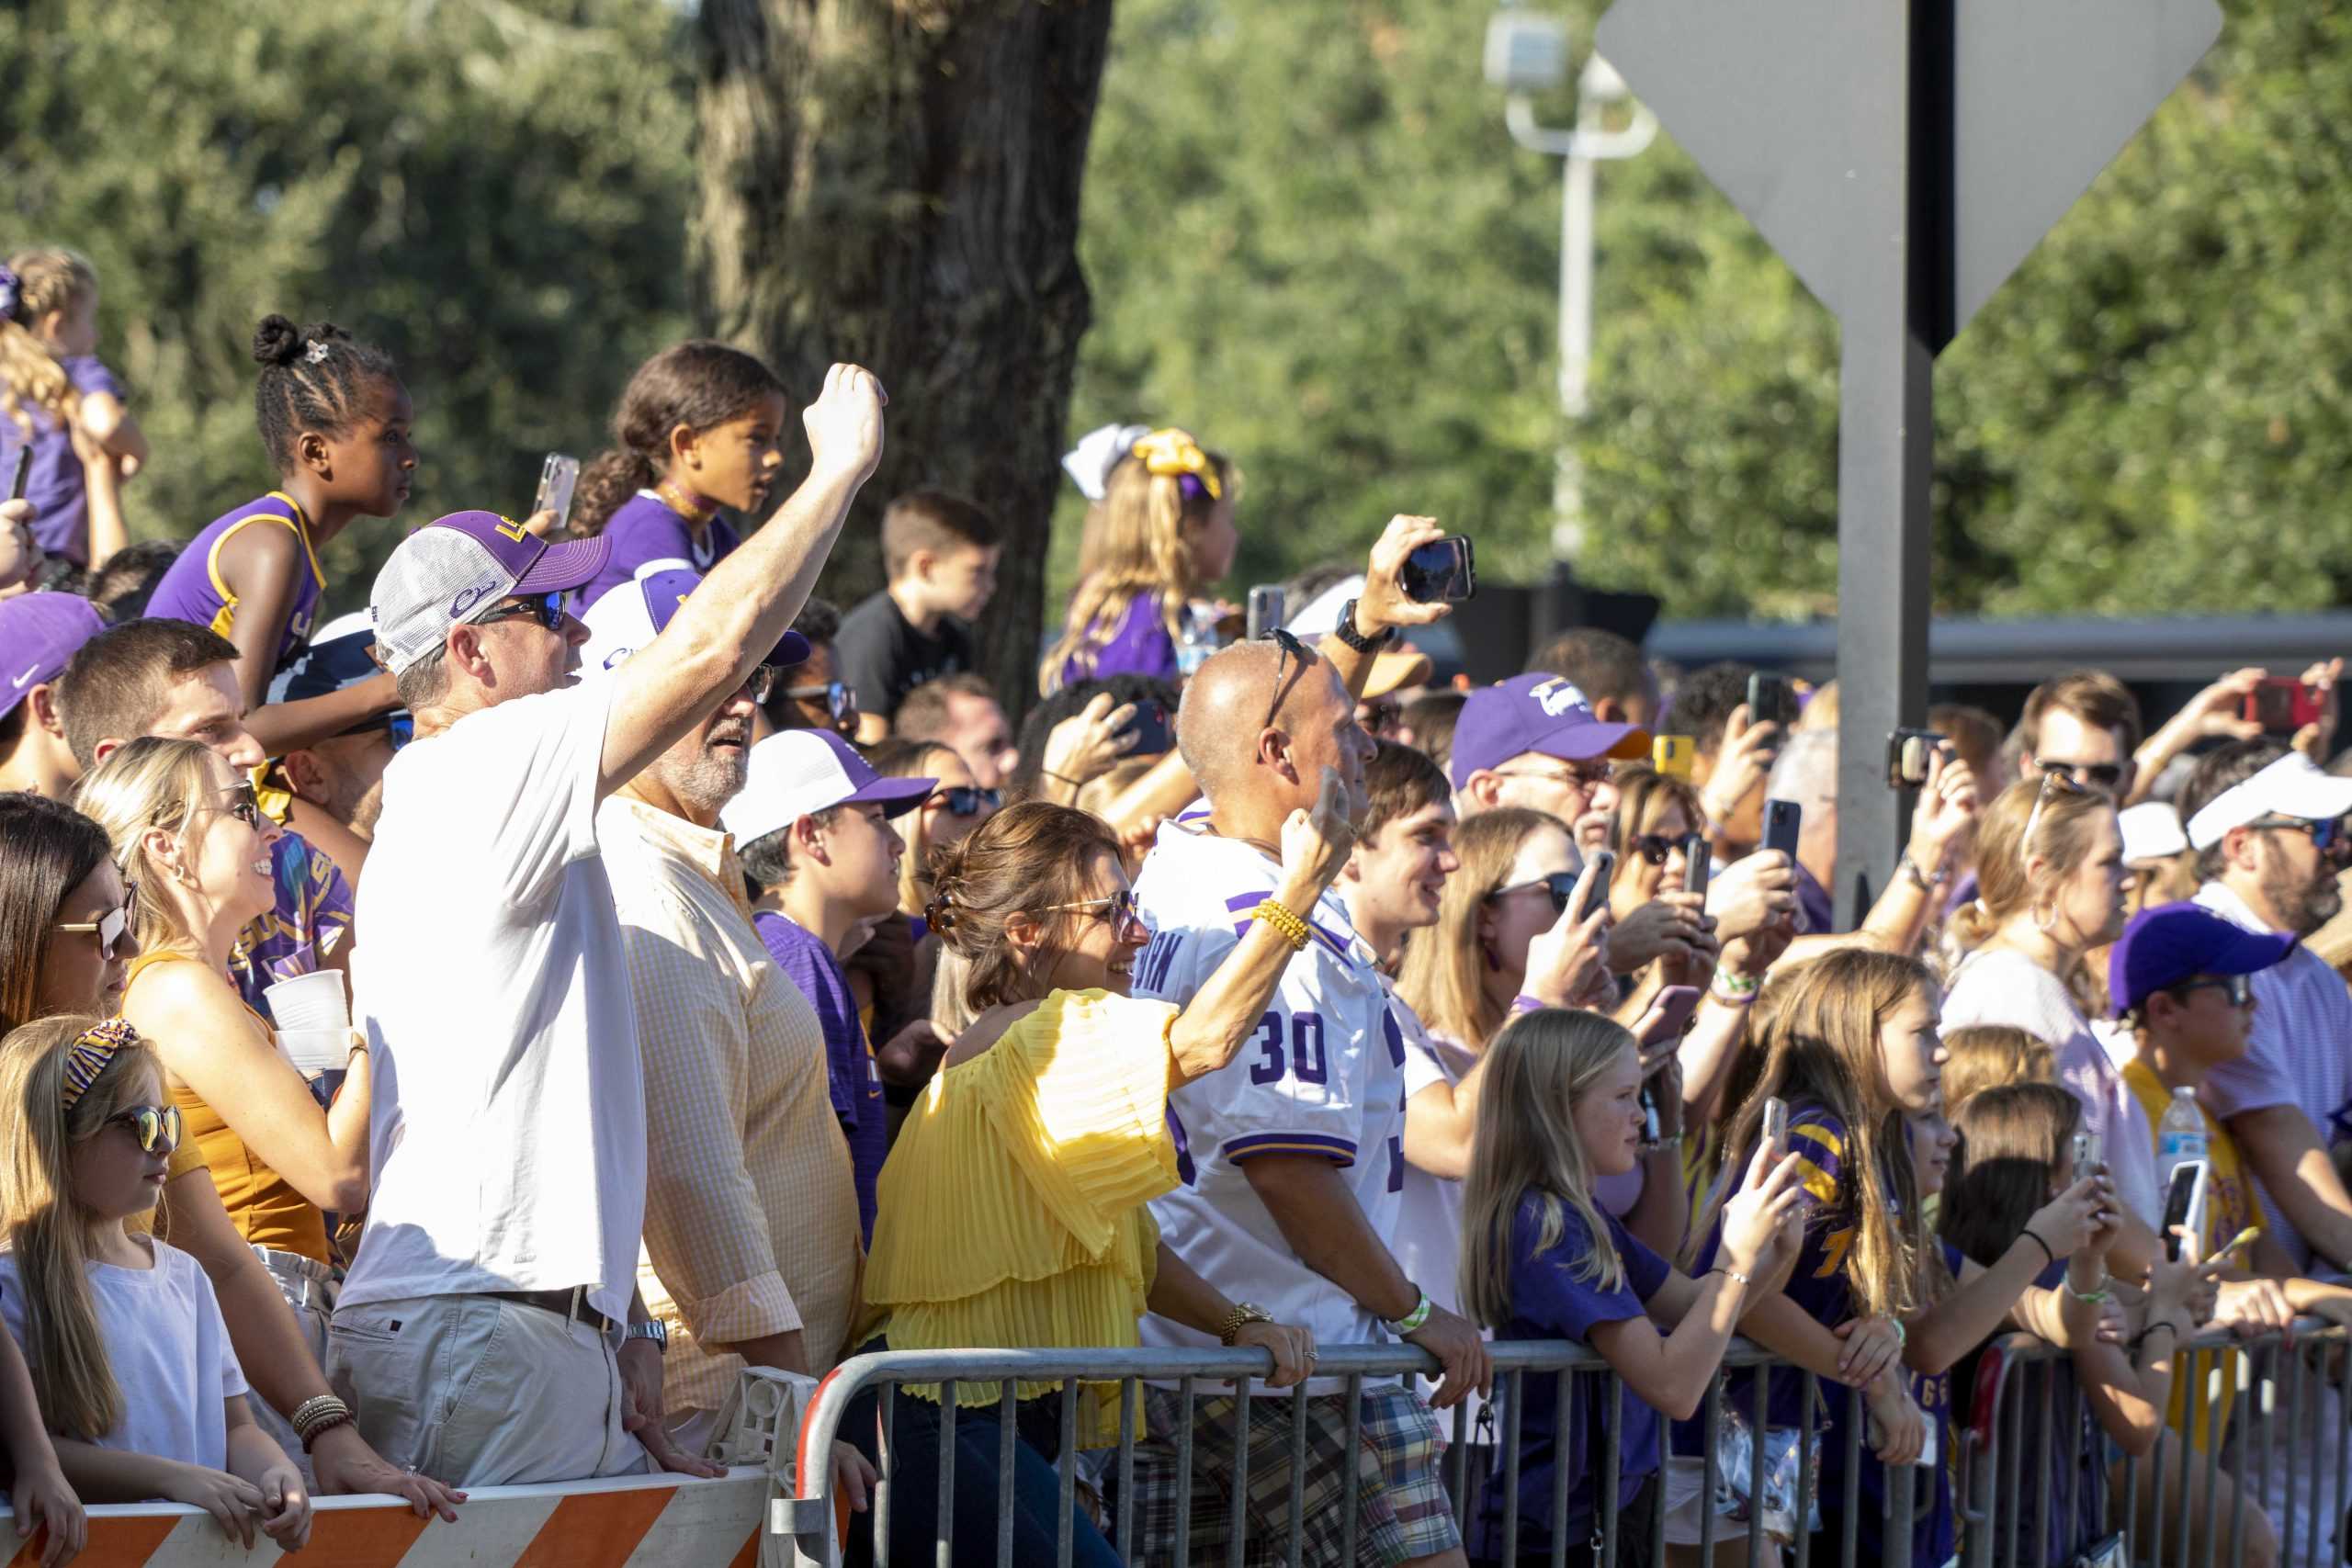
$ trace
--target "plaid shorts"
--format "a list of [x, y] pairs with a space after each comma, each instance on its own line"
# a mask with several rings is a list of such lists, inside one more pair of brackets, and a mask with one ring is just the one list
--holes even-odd
[[[1459, 1547], [1463, 1539], [1439, 1470], [1444, 1443], [1437, 1419], [1416, 1393], [1393, 1385], [1365, 1389], [1354, 1464], [1358, 1491], [1356, 1563], [1390, 1565]], [[1182, 1398], [1174, 1390], [1147, 1389], [1148, 1436], [1136, 1447], [1135, 1492], [1121, 1504], [1132, 1516], [1137, 1562], [1155, 1565], [1174, 1563], [1177, 1518], [1188, 1515], [1187, 1559], [1200, 1568], [1217, 1568], [1226, 1562], [1233, 1512], [1232, 1481], [1237, 1461], [1234, 1399], [1230, 1396], [1195, 1397], [1190, 1492], [1178, 1495], [1175, 1434], [1182, 1421]], [[1252, 1398], [1250, 1416], [1244, 1562], [1254, 1568], [1275, 1568], [1288, 1560], [1294, 1396]], [[1312, 1568], [1354, 1568], [1344, 1557], [1346, 1475], [1341, 1467], [1348, 1422], [1344, 1394], [1310, 1397], [1306, 1426], [1306, 1474], [1300, 1479], [1301, 1562]]]

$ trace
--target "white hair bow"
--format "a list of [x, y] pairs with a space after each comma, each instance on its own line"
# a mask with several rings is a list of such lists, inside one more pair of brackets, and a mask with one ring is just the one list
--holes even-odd
[[1100, 502], [1104, 494], [1109, 472], [1150, 429], [1148, 425], [1111, 423], [1090, 432], [1062, 459], [1062, 467], [1089, 502]]

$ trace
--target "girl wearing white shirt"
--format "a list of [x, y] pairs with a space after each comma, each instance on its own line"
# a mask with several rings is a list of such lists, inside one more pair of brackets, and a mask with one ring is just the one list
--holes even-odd
[[191, 1258], [135, 1228], [157, 1205], [180, 1130], [179, 1113], [164, 1100], [162, 1068], [135, 1031], [120, 1021], [66, 1015], [20, 1026], [0, 1046], [0, 1206], [8, 1229], [8, 1251], [0, 1257], [0, 1312], [24, 1352], [65, 1474], [85, 1499], [116, 1502], [164, 1498], [206, 1509], [246, 1550], [261, 1534], [287, 1551], [308, 1542], [312, 1509], [297, 1468], [254, 1422], [243, 1397], [245, 1386], [209, 1282]]

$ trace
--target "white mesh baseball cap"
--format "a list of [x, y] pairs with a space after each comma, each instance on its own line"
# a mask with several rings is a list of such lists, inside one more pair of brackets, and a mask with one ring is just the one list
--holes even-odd
[[787, 826], [798, 818], [846, 803], [881, 803], [887, 816], [895, 817], [918, 807], [937, 787], [937, 779], [882, 776], [843, 739], [828, 730], [798, 728], [776, 732], [751, 748], [745, 786], [720, 808], [720, 823], [739, 844], [747, 844]]
[[[640, 565], [632, 581], [608, 590], [582, 617], [591, 635], [581, 654], [583, 670], [611, 670], [653, 641], [704, 580], [684, 559], [662, 558]], [[781, 667], [797, 666], [809, 657], [810, 646], [803, 635], [788, 630], [763, 663]]]
[[604, 536], [549, 544], [515, 523], [486, 511], [469, 511], [444, 516], [414, 531], [396, 547], [376, 578], [369, 604], [376, 640], [394, 675], [441, 648], [451, 626], [480, 619], [509, 595], [574, 590], [594, 579], [610, 552], [610, 540]]

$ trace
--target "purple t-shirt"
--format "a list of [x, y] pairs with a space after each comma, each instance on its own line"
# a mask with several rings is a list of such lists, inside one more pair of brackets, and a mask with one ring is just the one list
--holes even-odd
[[[40, 409], [25, 411], [33, 426], [25, 496], [35, 511], [30, 531], [46, 556], [66, 558], [78, 567], [89, 566], [87, 502], [84, 469], [65, 423]], [[127, 402], [126, 391], [108, 368], [93, 355], [64, 357], [61, 362], [71, 382], [83, 396], [106, 393]], [[24, 437], [12, 420], [0, 420], [0, 459], [11, 458]]]
[[280, 631], [272, 673], [283, 672], [306, 648], [318, 617], [324, 581], [309, 533], [310, 522], [300, 506], [283, 491], [275, 491], [230, 511], [203, 528], [177, 556], [156, 587], [144, 614], [150, 618], [175, 618], [198, 624], [232, 639], [239, 603], [224, 577], [220, 557], [230, 539], [245, 527], [283, 527], [293, 531], [301, 548], [290, 611]]
[[816, 1010], [825, 1037], [832, 1105], [851, 1151], [863, 1233], [870, 1245], [876, 1204], [876, 1179], [888, 1151], [888, 1122], [884, 1089], [841, 963], [818, 937], [780, 914], [763, 910], [755, 915], [754, 925], [772, 958]]
[[706, 525], [702, 543], [697, 544], [687, 520], [652, 492], [641, 491], [614, 512], [600, 531], [610, 543], [610, 552], [601, 572], [578, 592], [577, 606], [582, 611], [616, 586], [632, 581], [639, 570], [649, 562], [669, 559], [684, 560], [696, 573], [704, 573], [741, 545], [740, 536], [727, 521], [714, 516]]
[[1137, 674], [1173, 682], [1180, 674], [1176, 648], [1161, 615], [1160, 594], [1148, 590], [1131, 598], [1107, 641], [1094, 650], [1090, 661], [1074, 656], [1066, 660], [1060, 675], [1063, 685], [1121, 674]]
[[[1594, 1326], [1641, 1317], [1646, 1303], [1669, 1279], [1669, 1265], [1631, 1235], [1614, 1216], [1603, 1215], [1625, 1276], [1614, 1290], [1575, 1278], [1579, 1265], [1593, 1251], [1590, 1232], [1575, 1208], [1562, 1204], [1564, 1230], [1551, 1249], [1538, 1250], [1545, 1199], [1532, 1192], [1524, 1195], [1513, 1218], [1510, 1257], [1510, 1319], [1495, 1333], [1497, 1342], [1561, 1339], [1588, 1341]], [[1610, 1378], [1588, 1372], [1577, 1376], [1564, 1432], [1557, 1404], [1557, 1382], [1551, 1374], [1529, 1374], [1521, 1380], [1521, 1455], [1518, 1548], [1522, 1555], [1548, 1551], [1555, 1469], [1564, 1466], [1569, 1477], [1567, 1512], [1571, 1544], [1588, 1540], [1604, 1470]], [[1645, 1479], [1659, 1469], [1660, 1418], [1657, 1412], [1621, 1384], [1619, 1506], [1630, 1505]], [[1499, 1553], [1503, 1516], [1502, 1474], [1498, 1465], [1473, 1529], [1481, 1556]], [[1496, 1431], [1509, 1432], [1510, 1394], [1498, 1378]]]
[[1835, 931], [1834, 897], [1801, 863], [1792, 863], [1794, 880], [1793, 893], [1802, 917], [1801, 931], [1815, 935], [1832, 934]]

